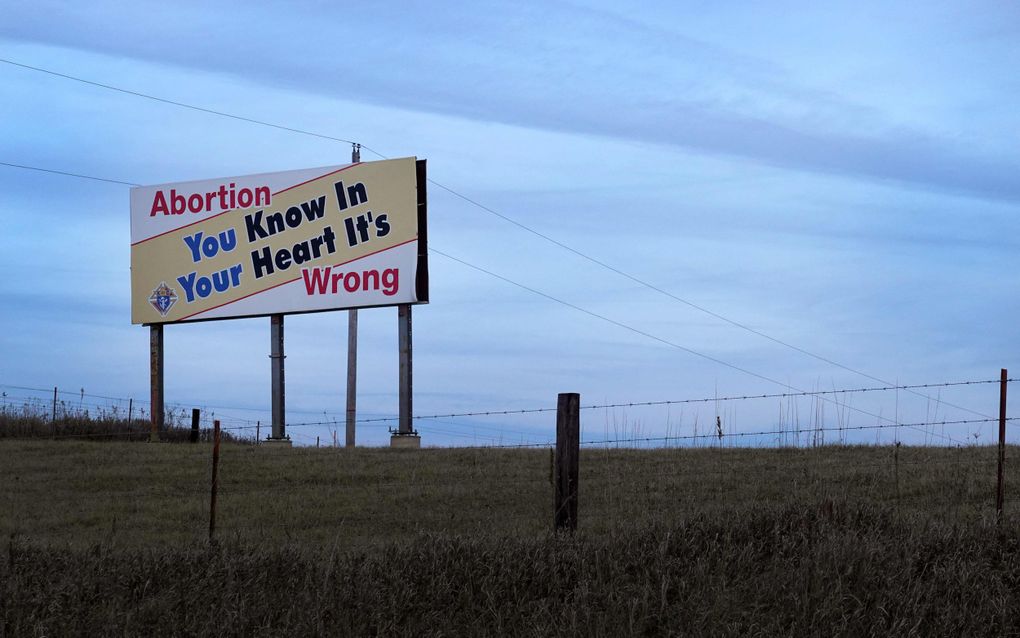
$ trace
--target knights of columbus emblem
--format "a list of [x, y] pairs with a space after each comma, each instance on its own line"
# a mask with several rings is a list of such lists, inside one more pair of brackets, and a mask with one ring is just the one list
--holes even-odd
[[178, 298], [174, 290], [167, 285], [164, 280], [158, 287], [154, 289], [153, 293], [149, 298], [150, 303], [164, 318], [168, 314], [170, 310], [176, 302]]

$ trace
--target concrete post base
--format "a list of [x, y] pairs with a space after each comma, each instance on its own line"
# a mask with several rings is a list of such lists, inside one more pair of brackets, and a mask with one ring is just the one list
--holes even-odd
[[391, 436], [391, 448], [410, 449], [420, 449], [421, 445], [420, 440], [421, 442], [420, 436], [416, 434], [395, 434]]

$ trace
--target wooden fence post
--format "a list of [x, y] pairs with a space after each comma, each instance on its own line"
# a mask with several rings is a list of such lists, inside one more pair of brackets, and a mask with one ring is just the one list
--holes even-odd
[[996, 506], [997, 520], [1002, 518], [1004, 499], [1004, 472], [1005, 450], [1006, 424], [1007, 371], [1001, 368], [1000, 388], [999, 427], [998, 450], [997, 485], [996, 494]]
[[199, 440], [200, 409], [193, 408], [192, 413], [190, 440], [191, 443], [197, 443]]
[[216, 508], [218, 484], [218, 468], [220, 445], [220, 420], [214, 420], [214, 430], [213, 453], [212, 470], [211, 493], [210, 510], [209, 539], [212, 543], [214, 536], [216, 512]]
[[577, 529], [580, 430], [579, 415], [580, 395], [576, 393], [560, 393], [558, 397], [556, 446], [554, 456], [554, 527], [556, 531], [566, 529], [572, 533]]

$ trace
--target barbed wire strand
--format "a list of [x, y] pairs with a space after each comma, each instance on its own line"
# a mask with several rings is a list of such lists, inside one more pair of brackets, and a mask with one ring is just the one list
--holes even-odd
[[[632, 437], [597, 440], [583, 440], [579, 444], [591, 446], [624, 443], [693, 440], [709, 440], [727, 438], [778, 435], [794, 435], [835, 432], [901, 428], [918, 429], [924, 427], [999, 422], [997, 418], [907, 423], [893, 423], [857, 426], [825, 427], [792, 428], [784, 430], [768, 430], [745, 432], [730, 432], [690, 435], [678, 435], [651, 437]], [[490, 446], [501, 448], [555, 447], [555, 441], [538, 443], [498, 446]], [[918, 430], [926, 435], [936, 438], [947, 438], [930, 431]], [[1020, 420], [1020, 417], [1006, 417], [1006, 423]]]

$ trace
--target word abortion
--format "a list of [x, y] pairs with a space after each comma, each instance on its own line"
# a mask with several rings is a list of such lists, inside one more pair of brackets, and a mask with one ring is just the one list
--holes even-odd
[[217, 190], [200, 193], [192, 193], [186, 196], [178, 193], [174, 188], [167, 195], [161, 190], [156, 190], [150, 210], [150, 218], [158, 214], [167, 215], [180, 215], [186, 212], [203, 213], [215, 210], [214, 203], [218, 203], [218, 209], [222, 211], [255, 206], [268, 206], [272, 203], [270, 189], [266, 186], [260, 186], [253, 189], [244, 187], [238, 190], [233, 182], [228, 186], [221, 184]]

